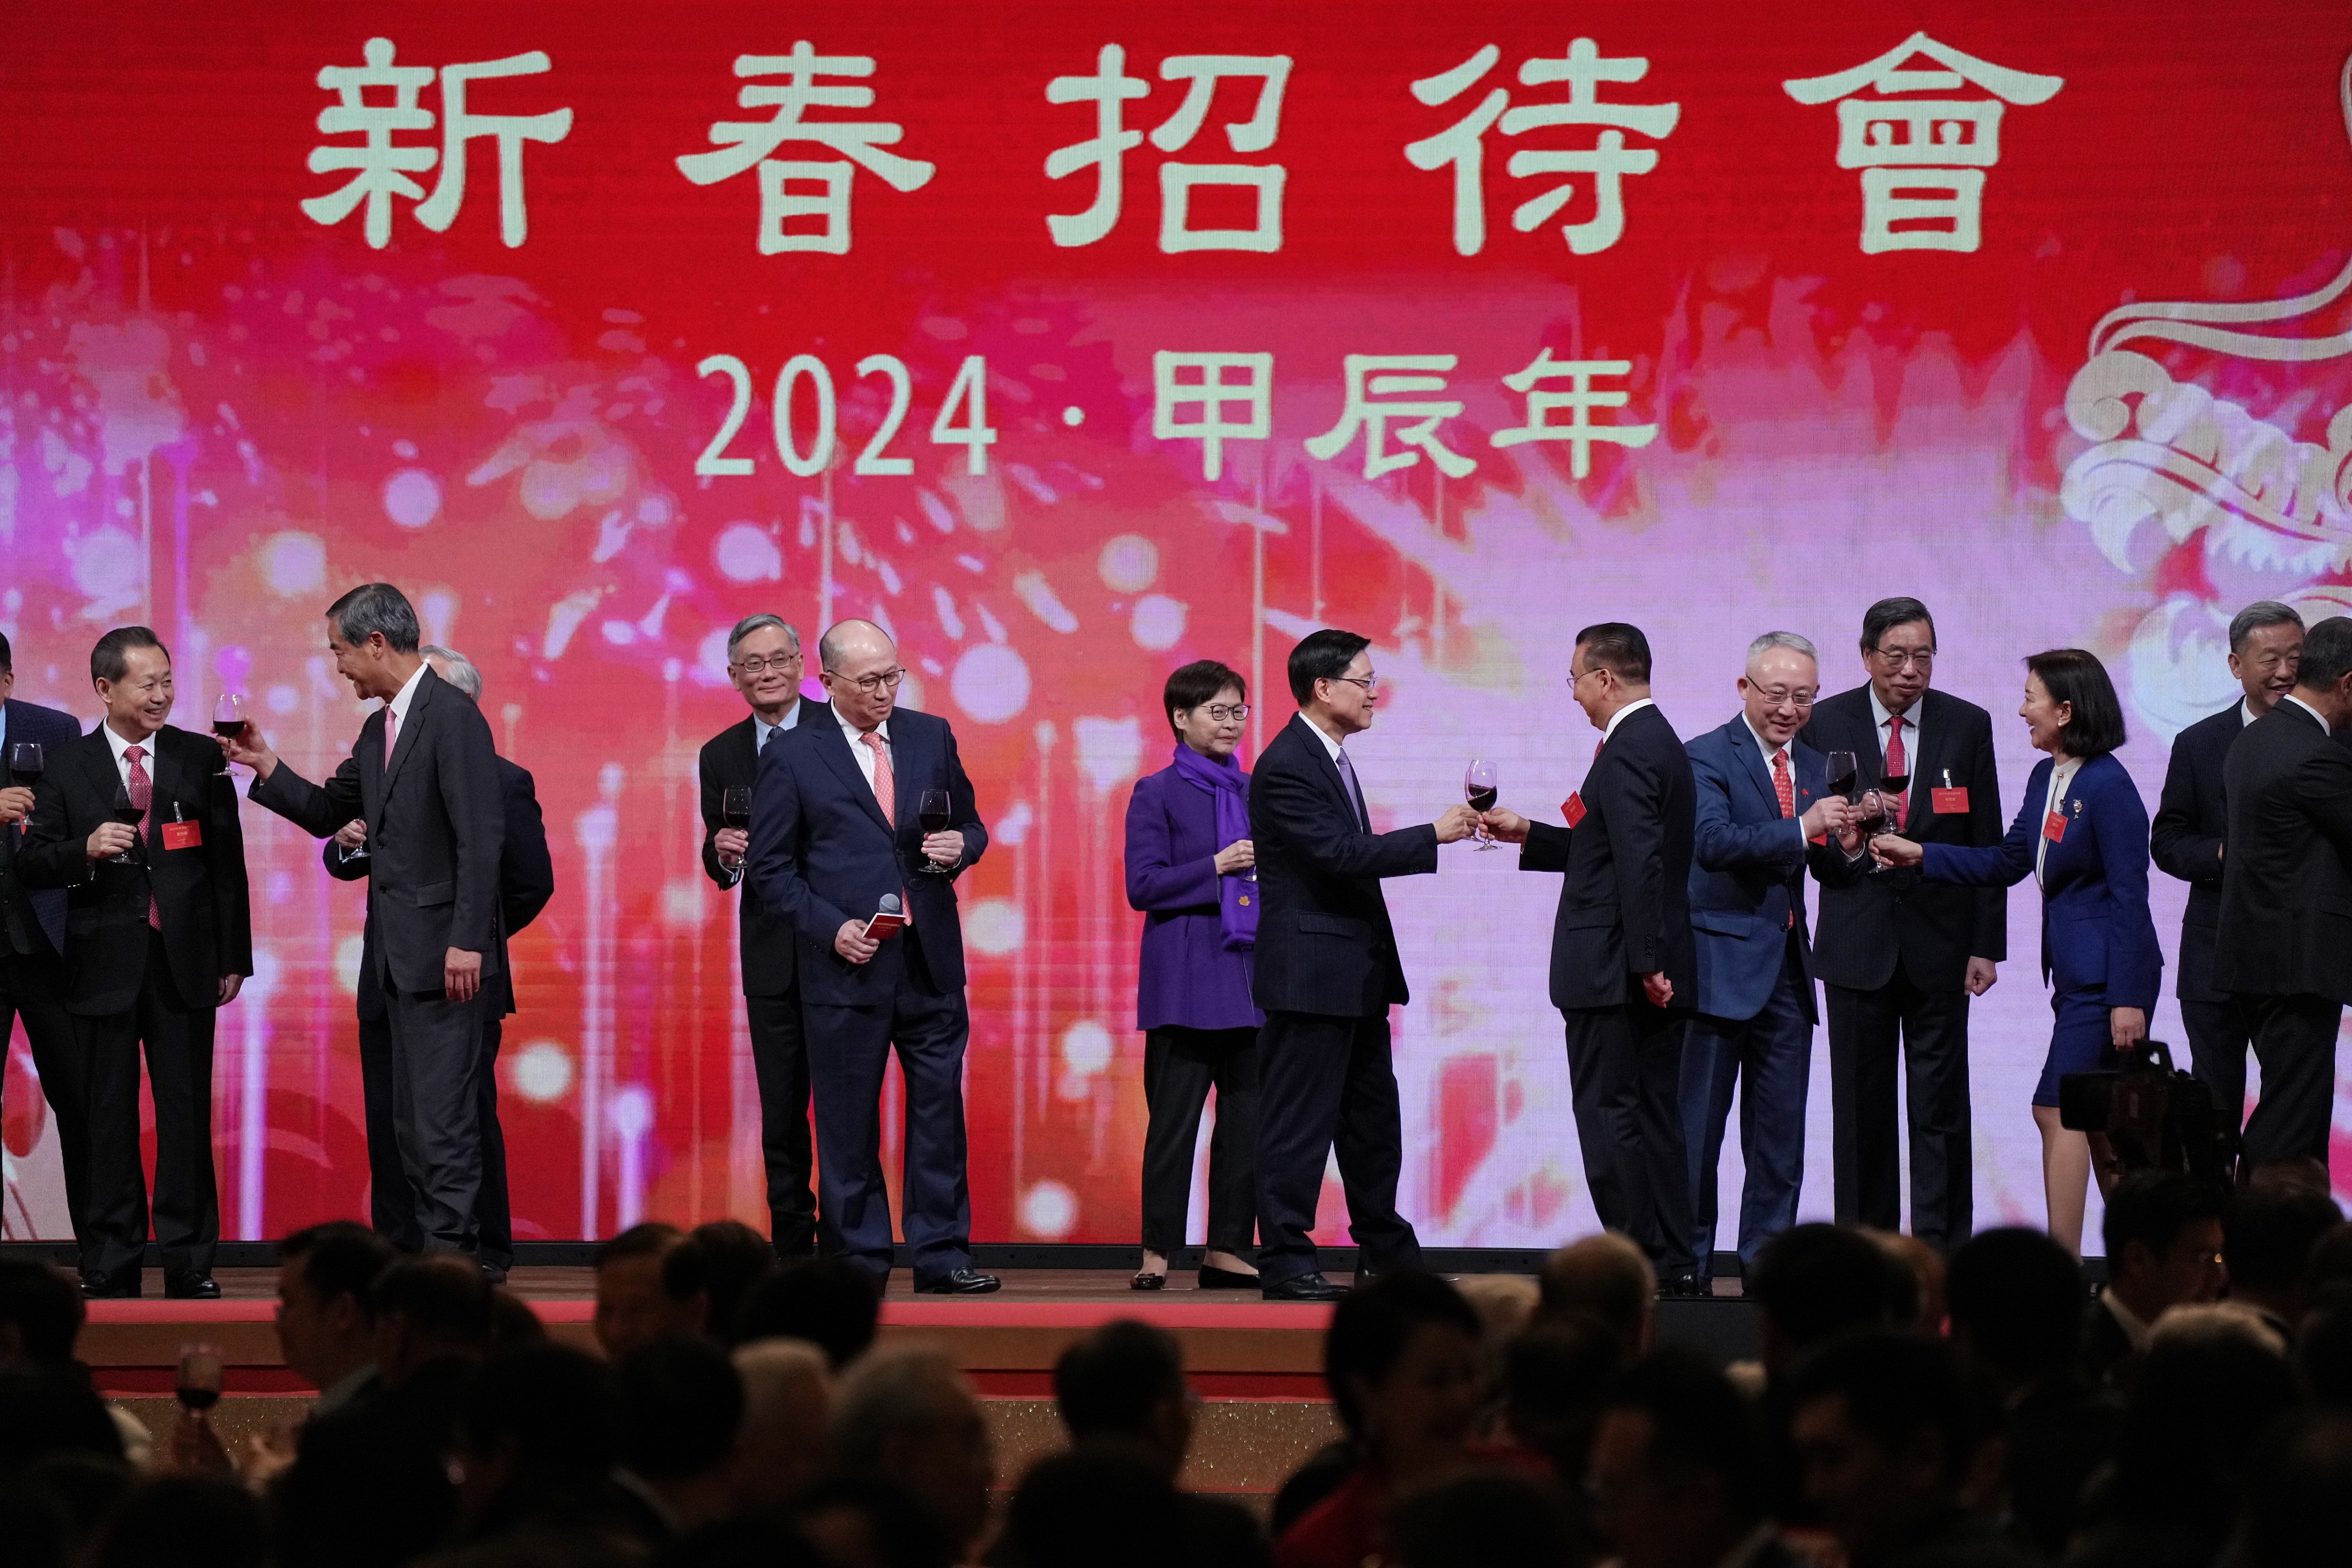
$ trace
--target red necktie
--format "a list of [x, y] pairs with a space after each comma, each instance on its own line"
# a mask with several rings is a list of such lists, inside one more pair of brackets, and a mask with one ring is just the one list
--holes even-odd
[[[127, 791], [131, 805], [142, 812], [139, 833], [143, 843], [152, 840], [152, 778], [142, 766], [143, 749], [137, 745], [126, 746], [124, 753], [128, 763]], [[152, 929], [161, 931], [160, 910], [153, 892], [151, 868], [151, 892], [147, 921]]]
[[[1796, 816], [1793, 784], [1789, 767], [1787, 752], [1784, 748], [1773, 757], [1773, 773], [1775, 788], [1783, 819]], [[1793, 905], [1789, 913], [1787, 925], [1793, 929], [1794, 914]]]
[[[1901, 715], [1889, 715], [1889, 734], [1885, 761], [1885, 773], [1888, 775], [1907, 776], [1909, 771], [1906, 753], [1901, 734], [1905, 721]], [[1895, 796], [1891, 820], [1896, 832], [1902, 827], [1907, 802], [1907, 790]]]

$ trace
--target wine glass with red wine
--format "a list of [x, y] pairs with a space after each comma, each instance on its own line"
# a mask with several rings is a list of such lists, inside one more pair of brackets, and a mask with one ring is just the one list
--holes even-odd
[[745, 785], [725, 788], [722, 795], [721, 826], [731, 829], [749, 830], [752, 791]]
[[[1900, 832], [1902, 826], [1900, 818], [1904, 802], [1902, 798], [1909, 784], [1910, 775], [1907, 772], [1884, 773], [1872, 795], [1872, 816], [1865, 824], [1865, 832], [1873, 836], [1884, 832]], [[1892, 868], [1883, 864], [1874, 864], [1874, 873]]]
[[216, 735], [226, 738], [237, 736], [245, 730], [248, 721], [246, 699], [240, 694], [224, 693], [216, 699], [213, 712], [213, 727]]
[[[1474, 759], [1465, 772], [1464, 786], [1465, 801], [1473, 810], [1482, 814], [1493, 808], [1498, 800], [1499, 774], [1496, 763], [1484, 759]], [[1488, 834], [1482, 824], [1475, 831], [1477, 852], [1491, 851], [1498, 847], [1497, 842]]]
[[[944, 789], [929, 789], [921, 794], [919, 808], [919, 821], [925, 835], [948, 831], [952, 820], [950, 794]], [[927, 859], [921, 870], [934, 874], [948, 874], [952, 868]]]
[[[111, 815], [116, 821], [133, 829], [135, 835], [146, 815], [143, 809], [131, 803], [127, 785], [119, 783], [111, 805]], [[120, 865], [136, 865], [140, 863], [139, 856], [133, 852], [137, 847], [135, 840], [133, 849], [127, 849], [107, 858], [109, 863]]]
[[10, 782], [13, 785], [28, 789], [36, 786], [45, 772], [45, 752], [42, 742], [16, 742], [10, 746], [8, 759]]

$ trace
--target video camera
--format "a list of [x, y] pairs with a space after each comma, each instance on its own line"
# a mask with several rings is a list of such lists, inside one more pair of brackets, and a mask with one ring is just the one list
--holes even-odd
[[2232, 1177], [2241, 1140], [2223, 1121], [2207, 1087], [2188, 1073], [2175, 1070], [2168, 1046], [2152, 1038], [2124, 1053], [2116, 1068], [2063, 1075], [2060, 1083], [2061, 1125], [2069, 1130], [2105, 1135], [2124, 1170], [2159, 1169], [2227, 1182]]

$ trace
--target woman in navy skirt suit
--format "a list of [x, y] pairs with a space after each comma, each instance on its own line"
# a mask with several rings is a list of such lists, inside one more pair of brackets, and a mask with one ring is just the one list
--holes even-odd
[[1256, 1034], [1264, 1016], [1252, 1002], [1252, 955], [1258, 910], [1247, 813], [1248, 777], [1235, 757], [1249, 714], [1244, 677], [1219, 662], [1202, 659], [1171, 675], [1161, 702], [1176, 739], [1171, 765], [1137, 781], [1126, 816], [1126, 877], [1129, 903], [1146, 915], [1139, 967], [1139, 1026], [1146, 1035], [1144, 1079], [1148, 1117], [1141, 1171], [1142, 1268], [1131, 1281], [1136, 1289], [1164, 1289], [1171, 1254], [1184, 1244], [1198, 1122], [1212, 1086], [1218, 1099], [1209, 1157], [1206, 1248], [1197, 1281], [1203, 1288], [1258, 1289], [1257, 1270], [1244, 1256], [1255, 1249], [1258, 1069]]
[[[2130, 775], [2113, 753], [2126, 740], [2122, 710], [2110, 679], [2095, 655], [2069, 647], [2031, 656], [2020, 716], [2027, 721], [2032, 745], [2050, 754], [2028, 779], [2020, 813], [2001, 844], [1982, 847], [1916, 844], [1891, 834], [1874, 838], [1872, 849], [1885, 864], [1920, 867], [1927, 879], [2004, 887], [2036, 876], [2043, 894], [2042, 970], [2053, 988], [2053, 1034], [2032, 1107], [2041, 1135], [2049, 1233], [2079, 1255], [2092, 1152], [2086, 1135], [2061, 1128], [2058, 1110], [2061, 1077], [2115, 1066], [2117, 1052], [2144, 1038], [2158, 997], [2163, 961], [2148, 905], [2149, 816]], [[2110, 1173], [2102, 1166], [2103, 1194]]]

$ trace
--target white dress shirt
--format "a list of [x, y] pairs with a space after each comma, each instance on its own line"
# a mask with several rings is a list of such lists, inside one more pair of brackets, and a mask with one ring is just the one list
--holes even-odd
[[1645, 697], [1629, 703], [1612, 716], [1602, 731], [1602, 743], [1612, 738], [1616, 730], [1628, 716], [1641, 709], [1655, 707], [1654, 700]]
[[[1880, 700], [1873, 685], [1867, 688], [1883, 767], [1891, 731], [1890, 721], [1895, 716]], [[1924, 692], [1921, 700], [1914, 703], [1911, 709], [1901, 716], [1904, 721], [1903, 734], [1907, 763], [1914, 764], [1915, 774], [1920, 731], [1918, 715], [1924, 705]]]
[[[876, 773], [875, 750], [865, 742], [866, 732], [859, 730], [835, 710], [835, 716], [838, 722], [869, 788], [873, 788]], [[887, 719], [872, 732], [879, 736], [885, 750], [892, 746], [888, 722]], [[893, 751], [893, 765], [895, 777], [895, 754]]]
[[2283, 696], [2282, 701], [2293, 703], [2308, 714], [2319, 724], [2324, 733], [2332, 733], [2332, 729], [2325, 716], [2292, 690]]
[[[1748, 723], [1743, 712], [1742, 721], [1756, 742], [1762, 756], [1768, 781], [1772, 783], [1777, 800], [1778, 786], [1772, 776], [1774, 759], [1787, 750], [1786, 746], [1776, 746], [1769, 742]], [[1806, 841], [1801, 820], [1801, 810], [1786, 818], [1797, 831], [1801, 845]], [[1795, 802], [1797, 784], [1794, 759], [1790, 761], [1790, 774], [1792, 807]]]
[[136, 744], [142, 747], [142, 767], [152, 784], [155, 775], [155, 740], [152, 735], [142, 741], [133, 742], [126, 740], [108, 722], [101, 722], [100, 729], [108, 741], [116, 766], [120, 782], [128, 789], [130, 766], [126, 752], [129, 746]]
[[415, 693], [424, 675], [430, 666], [421, 661], [419, 666], [395, 695], [385, 703], [394, 746], [396, 750], [399, 734], [404, 731]]

